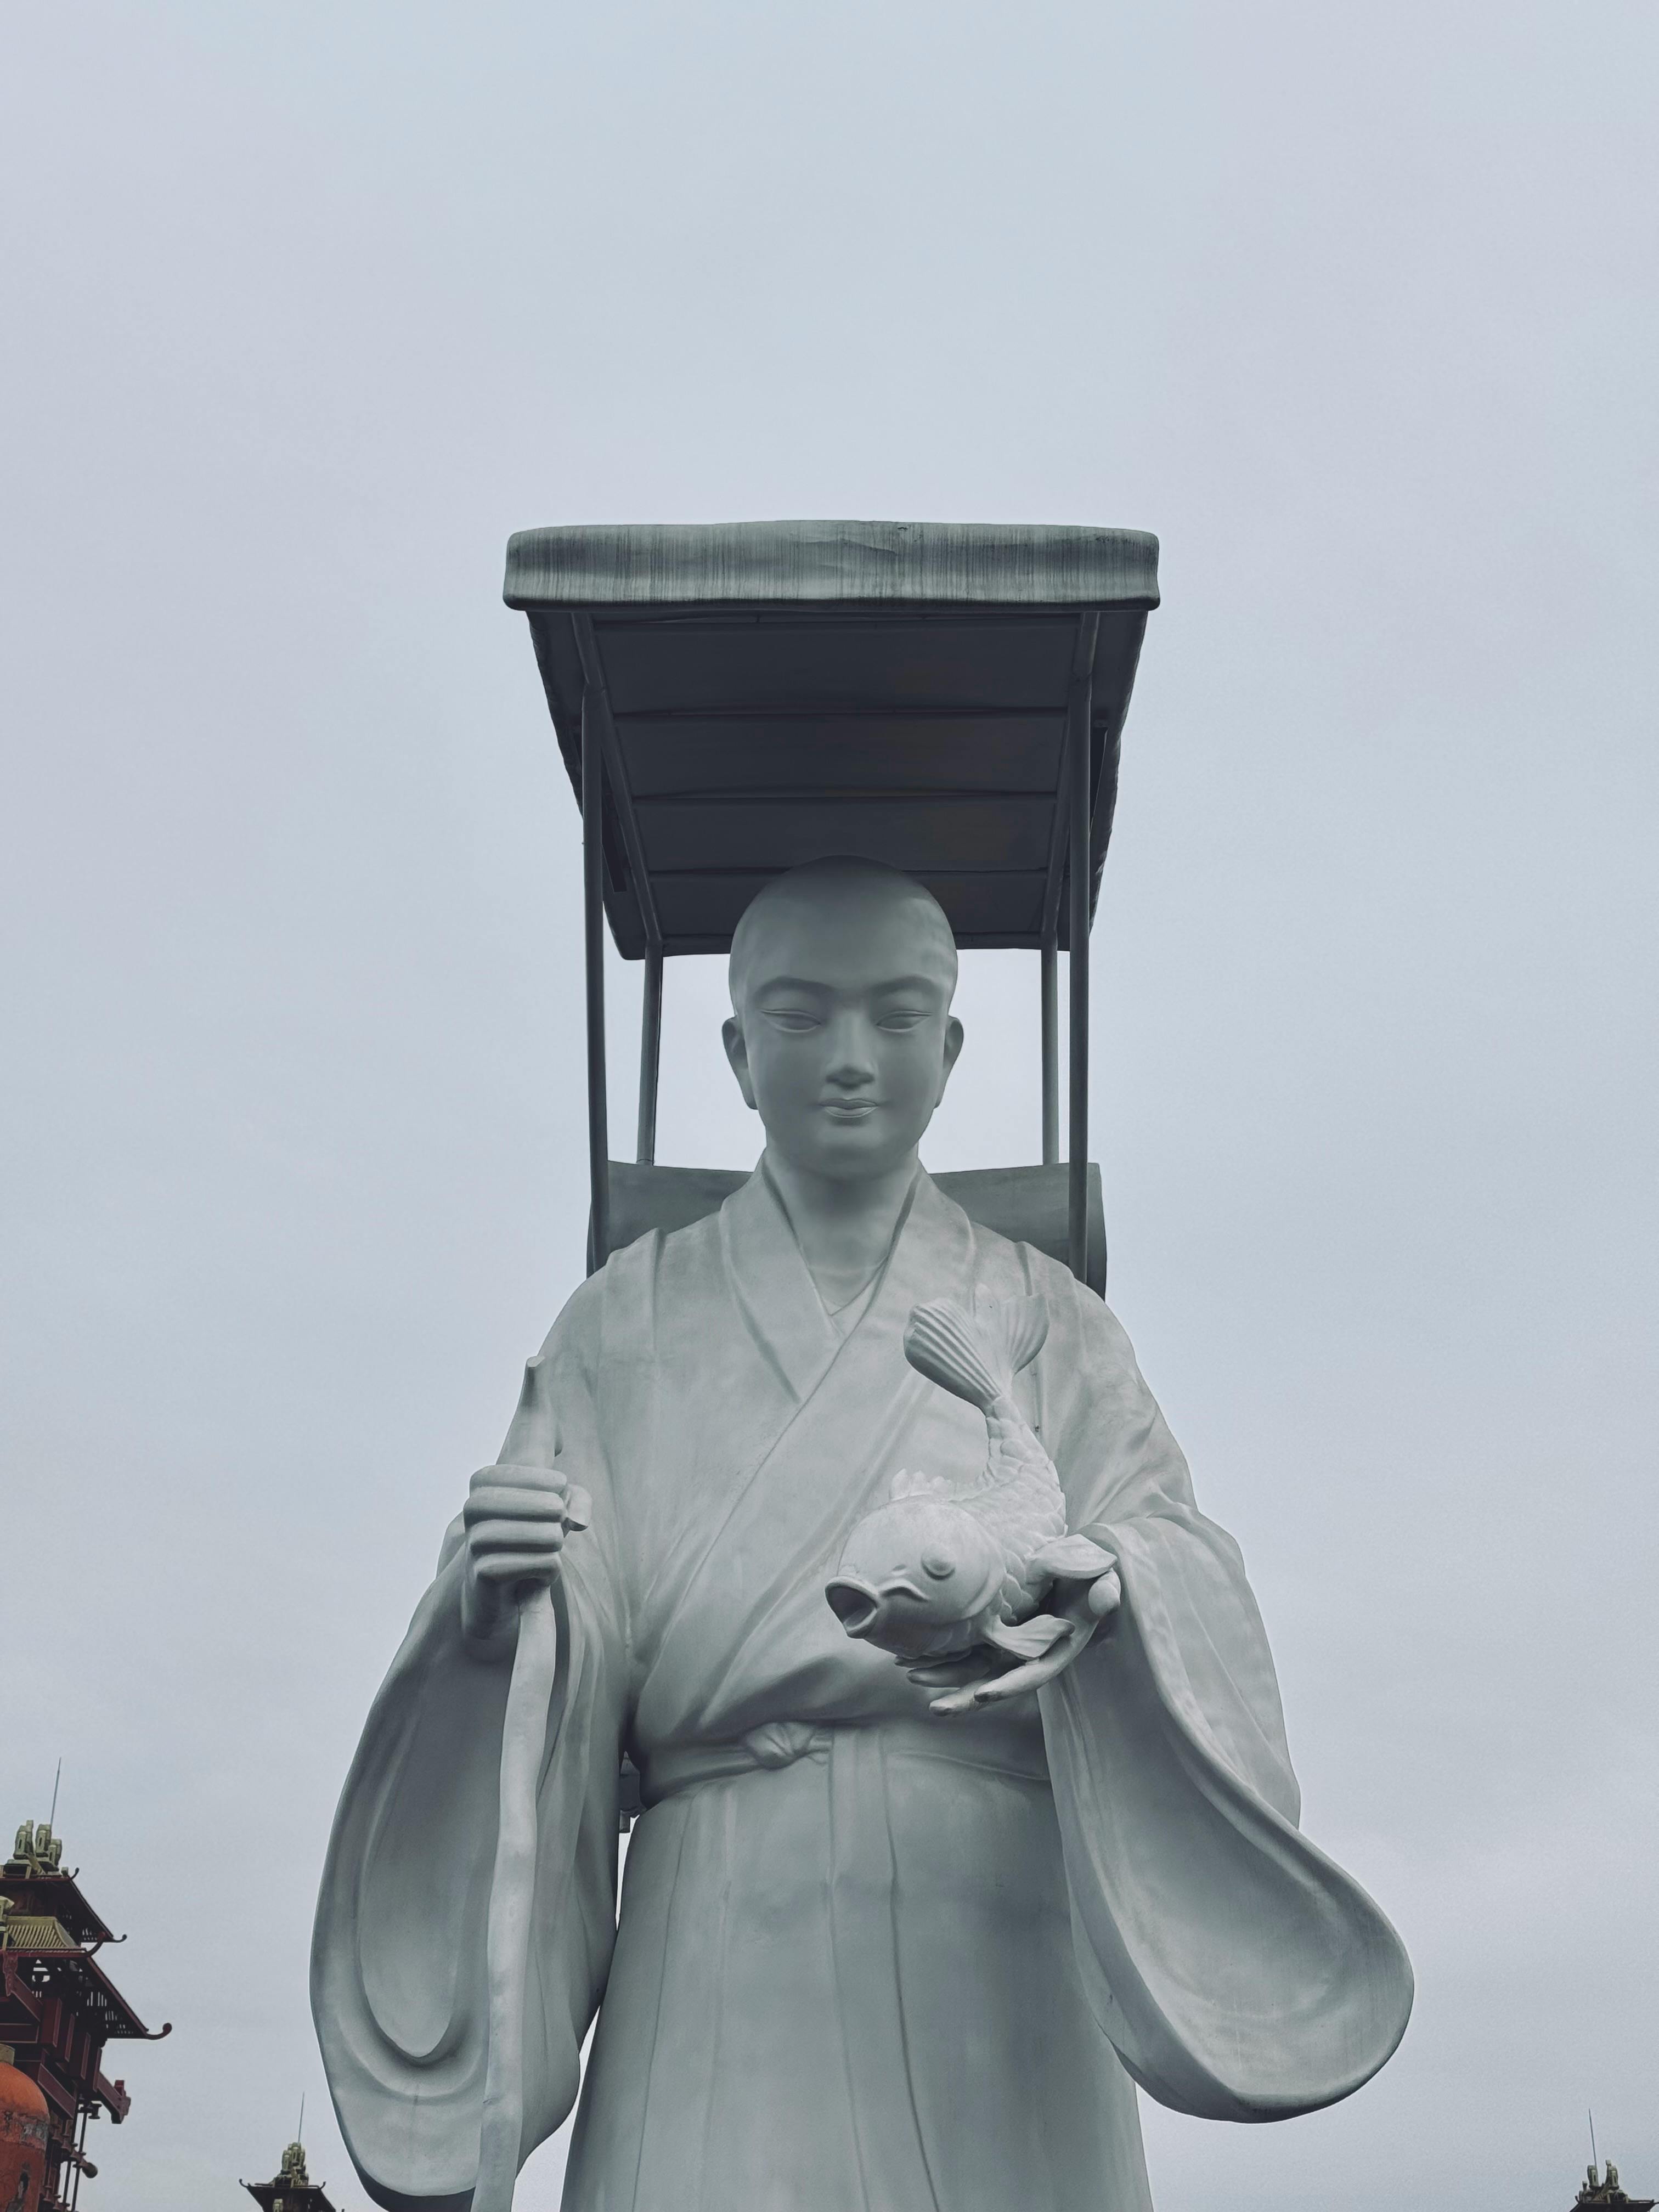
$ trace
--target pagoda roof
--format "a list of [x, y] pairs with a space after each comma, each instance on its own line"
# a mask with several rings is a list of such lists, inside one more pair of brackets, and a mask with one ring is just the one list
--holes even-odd
[[9, 1937], [0, 1954], [0, 1969], [3, 1969], [3, 1996], [0, 1996], [0, 2018], [10, 2004], [21, 2004], [32, 2014], [41, 1998], [57, 1997], [89, 2017], [93, 2033], [102, 2039], [153, 2039], [140, 2018], [109, 1979], [91, 1954], [76, 1946], [12, 1942]]
[[337, 2212], [326, 2195], [324, 2185], [287, 2180], [281, 2177], [262, 2183], [244, 2183], [240, 2184], [262, 2208], [262, 2212]]
[[240, 2185], [265, 2212], [337, 2212], [325, 2194], [325, 2185], [310, 2181], [302, 2144], [297, 2140], [286, 2148], [277, 2174], [270, 2180], [255, 2183], [243, 2181]]
[[47, 1917], [58, 1923], [74, 1943], [106, 1942], [118, 1940], [81, 1891], [75, 1874], [60, 1871], [46, 1871], [14, 1858], [0, 1869], [0, 1894], [13, 1900], [12, 1926], [22, 1918]]

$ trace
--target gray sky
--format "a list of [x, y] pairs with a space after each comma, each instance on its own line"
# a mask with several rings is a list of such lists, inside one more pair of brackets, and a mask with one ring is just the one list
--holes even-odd
[[[235, 2212], [237, 2177], [270, 2174], [305, 2090], [313, 2172], [362, 2204], [327, 2112], [304, 1990], [309, 1917], [329, 1817], [358, 1728], [473, 1468], [494, 1456], [527, 1354], [579, 1277], [584, 1208], [576, 814], [555, 756], [524, 624], [497, 597], [508, 531], [547, 521], [836, 515], [1110, 522], [1161, 534], [1165, 605], [1150, 622], [1097, 942], [1097, 1149], [1108, 1174], [1115, 1302], [1194, 1465], [1201, 1502], [1241, 1538], [1273, 1633], [1311, 1832], [1373, 1888], [1407, 1938], [1420, 1996], [1401, 2054], [1357, 2100], [1311, 2120], [1249, 2131], [1147, 2114], [1160, 2212], [1564, 2204], [1586, 2157], [1584, 2106], [1631, 2182], [1659, 2192], [1655, 1641], [1656, 975], [1656, 10], [1651, 0], [1364, 9], [1226, 1], [438, 6], [55, 3], [10, 14], [3, 88], [4, 1024], [4, 1820], [42, 1815], [62, 1753], [61, 1824], [94, 1902], [132, 1937], [114, 1972], [168, 2044], [111, 2053], [136, 2094], [129, 2125], [94, 2131], [92, 2212]], [[1035, 958], [966, 963], [968, 1052], [928, 1152], [936, 1167], [1035, 1155]], [[718, 1053], [719, 969], [670, 970], [662, 1157], [745, 1164], [757, 1140]], [[615, 1113], [629, 1127], [635, 973], [617, 968]], [[522, 2212], [556, 2205], [558, 2148], [526, 2176]]]

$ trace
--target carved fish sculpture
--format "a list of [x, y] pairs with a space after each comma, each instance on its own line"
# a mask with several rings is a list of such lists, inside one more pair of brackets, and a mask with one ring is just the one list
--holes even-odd
[[1041, 1350], [1048, 1329], [1048, 1307], [1040, 1295], [997, 1303], [981, 1292], [973, 1314], [947, 1300], [915, 1307], [903, 1340], [906, 1357], [917, 1371], [982, 1413], [988, 1431], [988, 1461], [977, 1478], [960, 1486], [928, 1474], [900, 1471], [885, 1502], [865, 1516], [851, 1530], [825, 1597], [849, 1637], [874, 1644], [913, 1667], [954, 1661], [983, 1644], [1024, 1662], [1096, 1625], [1040, 1612], [1041, 1601], [1056, 1580], [1096, 1583], [1115, 1565], [1112, 1555], [1085, 1537], [1066, 1534], [1066, 1501], [1053, 1463], [1014, 1400], [1013, 1378]]

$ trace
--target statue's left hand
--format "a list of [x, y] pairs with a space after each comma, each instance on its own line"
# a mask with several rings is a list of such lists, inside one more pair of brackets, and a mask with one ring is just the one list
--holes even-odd
[[911, 1680], [922, 1686], [944, 1692], [930, 1700], [930, 1710], [943, 1716], [968, 1712], [1035, 1692], [1062, 1674], [1099, 1633], [1107, 1632], [1121, 1601], [1121, 1583], [1115, 1562], [1089, 1579], [1068, 1577], [1056, 1581], [1048, 1611], [1064, 1627], [1038, 1656], [1024, 1659], [991, 1646], [981, 1646], [965, 1660], [908, 1669]]

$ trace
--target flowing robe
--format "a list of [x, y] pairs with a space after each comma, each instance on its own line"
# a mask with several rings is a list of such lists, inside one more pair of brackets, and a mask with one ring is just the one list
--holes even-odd
[[[562, 1464], [592, 1493], [592, 1523], [569, 1540], [556, 1593], [562, 1650], [543, 1772], [526, 2039], [525, 2156], [575, 2102], [583, 2036], [604, 1998], [567, 2172], [566, 2212], [1139, 2212], [1149, 2204], [1132, 2080], [1178, 2110], [1237, 2120], [1280, 2118], [1344, 2097], [1383, 2063], [1405, 2028], [1411, 1972], [1395, 1932], [1364, 1893], [1302, 1836], [1271, 1656], [1236, 1545], [1196, 1510], [1186, 1466], [1108, 1309], [1046, 1256], [979, 1229], [922, 1174], [878, 1287], [844, 1340], [823, 1309], [772, 1187], [759, 1171], [711, 1218], [622, 1250], [572, 1298], [549, 1338]], [[383, 2205], [463, 2212], [476, 2169], [485, 2054], [484, 1939], [507, 1668], [482, 1662], [461, 1639], [459, 1523], [368, 1718], [331, 1835], [313, 1942], [313, 2003], [341, 2127], [366, 2188]], [[1048, 1343], [1015, 1387], [1066, 1487], [1070, 1523], [1117, 1554], [1125, 1597], [1114, 1626], [1042, 1692], [971, 1717], [939, 1717], [890, 1656], [847, 1638], [823, 1595], [848, 1532], [902, 1467], [968, 1480], [985, 1463], [983, 1419], [908, 1367], [901, 1338], [917, 1302], [1045, 1295]], [[643, 1801], [616, 1914], [617, 1763], [625, 1748], [641, 1771]]]

